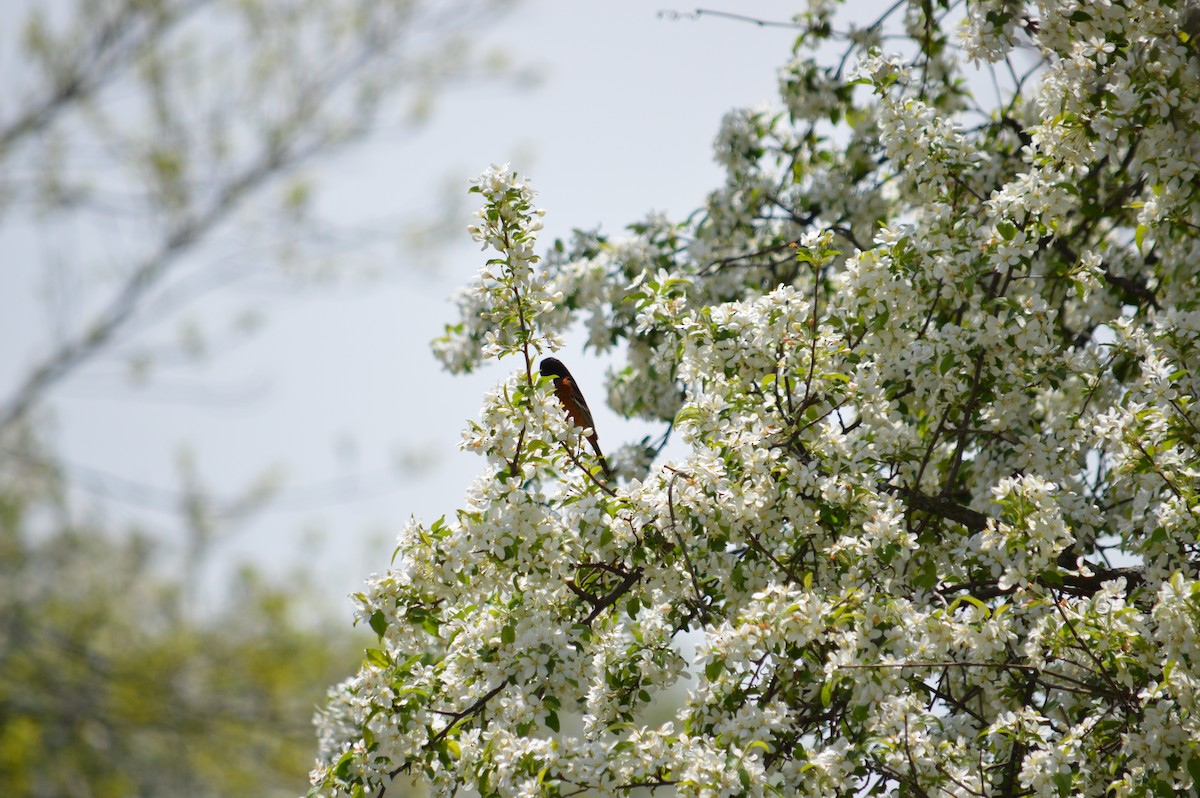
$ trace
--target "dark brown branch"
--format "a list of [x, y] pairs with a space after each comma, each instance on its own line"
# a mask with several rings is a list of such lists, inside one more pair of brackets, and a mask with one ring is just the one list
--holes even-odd
[[[1108, 265], [1103, 264], [1103, 274], [1105, 283], [1124, 292], [1130, 296], [1145, 303], [1156, 310], [1162, 310], [1156, 295], [1143, 281], [1137, 278], [1114, 273]], [[1073, 263], [1078, 261], [1080, 256], [1076, 250], [1068, 244], [1065, 239], [1054, 239], [1054, 247], [1067, 262]], [[1044, 247], [1052, 238], [1048, 236], [1040, 242]]]
[[913, 489], [890, 486], [884, 486], [884, 490], [901, 497], [909, 509], [930, 513], [944, 519], [960, 524], [973, 532], [981, 532], [988, 526], [989, 516], [941, 497], [931, 497]]
[[[1004, 775], [999, 795], [1004, 797], [1015, 796], [1019, 794], [1016, 790], [1017, 778], [1019, 774], [1019, 766], [1025, 756], [1026, 750], [1026, 744], [1018, 738], [1014, 738], [1010, 746], [1009, 757], [1004, 766]], [[1035, 674], [1030, 673], [1026, 680], [1022, 702], [1022, 706], [1028, 706], [1033, 695], [1037, 682]]]
[[774, 253], [791, 249], [795, 243], [791, 241], [774, 245], [751, 252], [715, 259], [698, 272], [703, 275], [717, 272], [724, 267], [742, 265], [772, 268], [783, 265], [790, 262], [794, 262], [795, 258], [789, 254], [789, 257], [781, 261], [771, 261], [766, 264], [754, 262], [754, 259]]
[[[507, 678], [482, 696], [466, 708], [457, 712], [447, 713], [451, 719], [442, 730], [432, 736], [425, 747], [434, 746], [447, 736], [455, 727], [462, 720], [481, 711], [487, 703], [509, 685], [511, 680]], [[409, 761], [389, 772], [389, 779], [395, 779], [400, 773], [410, 771], [413, 762]], [[388, 785], [381, 785], [376, 798], [382, 798], [386, 792]]]
[[609, 607], [615, 603], [631, 589], [640, 579], [644, 571], [639, 568], [627, 573], [621, 583], [608, 594], [595, 600], [591, 613], [581, 622], [590, 628], [592, 622]]
[[[1049, 578], [1043, 575], [1034, 580], [1039, 586], [1060, 591], [1073, 596], [1087, 598], [1093, 596], [1103, 587], [1104, 583], [1122, 578], [1126, 580], [1126, 595], [1132, 593], [1145, 583], [1144, 566], [1129, 566], [1127, 567], [1098, 569], [1087, 575], [1059, 572]], [[977, 599], [985, 600], [1011, 594], [1016, 590], [1016, 586], [1001, 588], [997, 580], [989, 580], [983, 582], [967, 583], [944, 586], [937, 591], [943, 594], [965, 592]], [[1189, 571], [1193, 573], [1200, 569], [1200, 563], [1188, 563]]]
[[[565, 442], [562, 445], [567, 456], [594, 485], [611, 497], [616, 497], [616, 491], [612, 488], [599, 481], [590, 469], [585, 466], [571, 448]], [[582, 443], [579, 447], [582, 448]]]
[[690, 476], [667, 465], [667, 470], [671, 471], [673, 475], [668, 485], [668, 508], [672, 531], [680, 550], [690, 577], [696, 595], [697, 611], [700, 615], [702, 622], [707, 623], [707, 612], [703, 593], [700, 588], [698, 578], [692, 563], [684, 541], [677, 529], [674, 507], [673, 490], [676, 479], [682, 476], [689, 479]]
[[[1077, 597], [1090, 597], [1100, 590], [1104, 583], [1121, 578], [1126, 579], [1126, 594], [1132, 593], [1145, 583], [1144, 566], [1132, 566], [1113, 568], [1101, 568], [1087, 563], [1089, 573], [1073, 573], [1060, 570], [1051, 576], [1040, 575], [1034, 580], [1040, 586], [1061, 591]], [[984, 531], [991, 517], [941, 497], [931, 497], [911, 489], [885, 486], [884, 490], [901, 497], [909, 509], [928, 513], [963, 526], [975, 533]], [[1013, 593], [1015, 586], [1002, 589], [996, 579], [983, 582], [948, 585], [939, 589], [940, 593], [966, 592], [976, 598], [983, 600]], [[1200, 572], [1200, 563], [1187, 563], [1189, 572]]]

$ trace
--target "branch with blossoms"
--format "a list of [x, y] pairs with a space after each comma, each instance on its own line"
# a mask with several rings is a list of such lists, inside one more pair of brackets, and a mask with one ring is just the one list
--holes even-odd
[[[359, 611], [381, 640], [323, 717], [318, 793], [343, 796], [407, 764], [440, 795], [468, 786], [485, 796], [627, 792], [633, 785], [672, 785], [681, 796], [808, 794], [1183, 794], [1200, 779], [1193, 687], [1200, 681], [1200, 414], [1200, 322], [1196, 302], [1200, 185], [1200, 75], [1191, 21], [1178, 2], [1042, 3], [1043, 18], [1008, 0], [967, 3], [961, 41], [953, 36], [937, 3], [901, 2], [866, 29], [834, 25], [835, 3], [814, 3], [800, 15], [797, 51], [781, 71], [781, 104], [729, 113], [714, 147], [726, 177], [682, 223], [653, 214], [619, 238], [581, 232], [534, 263], [528, 187], [503, 169], [486, 175], [481, 235], [501, 252], [460, 301], [460, 318], [435, 348], [453, 370], [521, 352], [525, 368], [487, 395], [463, 442], [489, 463], [451, 522], [415, 523], [402, 534], [393, 570], [367, 587]], [[586, 323], [589, 347], [621, 350], [606, 399], [617, 413], [663, 424], [660, 443], [625, 448], [622, 485], [595, 482], [548, 384], [532, 378], [532, 359], [575, 321]], [[842, 60], [822, 64], [820, 45], [835, 37], [848, 43]], [[997, 78], [984, 92], [961, 70], [967, 61]], [[683, 681], [688, 691], [664, 718], [651, 712]]]
[[[619, 633], [618, 604], [625, 613], [647, 614], [640, 586], [648, 561], [637, 549], [644, 527], [613, 488], [596, 481], [575, 450], [580, 440], [547, 380], [534, 375], [536, 353], [557, 348], [554, 308], [558, 300], [545, 273], [538, 270], [534, 242], [540, 223], [530, 187], [506, 168], [492, 168], [471, 189], [485, 200], [470, 233], [492, 251], [471, 291], [460, 296], [464, 319], [434, 345], [449, 367], [471, 369], [483, 358], [519, 357], [523, 367], [486, 397], [482, 418], [470, 424], [462, 445], [485, 456], [490, 464], [454, 523], [413, 524], [401, 538], [392, 569], [358, 596], [360, 616], [379, 637], [379, 646], [370, 650], [360, 673], [342, 692], [360, 721], [314, 776], [314, 794], [369, 790], [382, 797], [401, 773], [437, 778], [447, 763], [478, 759], [481, 779], [496, 778], [490, 744], [479, 736], [515, 726], [522, 734], [558, 732], [566, 698], [589, 670], [588, 643]], [[662, 626], [667, 641], [643, 637], [644, 660], [656, 668], [678, 672], [681, 666], [669, 642], [675, 627]], [[643, 693], [643, 666], [627, 671], [628, 686], [615, 676], [603, 680], [619, 693]], [[630, 774], [628, 784], [661, 782], [661, 768]], [[601, 536], [597, 522], [620, 518], [620, 535]]]
[[636, 569], [627, 571], [619, 567], [603, 563], [581, 563], [578, 567], [580, 572], [588, 572], [592, 574], [607, 573], [620, 577], [620, 582], [602, 595], [596, 595], [580, 584], [591, 587], [590, 583], [596, 581], [596, 576], [582, 577], [577, 580], [568, 580], [567, 585], [570, 590], [592, 607], [587, 616], [579, 622], [588, 627], [608, 608], [624, 597], [642, 576], [642, 570]]

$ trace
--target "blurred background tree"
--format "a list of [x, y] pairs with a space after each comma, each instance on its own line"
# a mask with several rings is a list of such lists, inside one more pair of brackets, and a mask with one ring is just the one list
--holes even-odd
[[[11, 796], [296, 794], [312, 759], [310, 715], [326, 686], [351, 667], [359, 650], [352, 638], [323, 629], [319, 611], [247, 569], [227, 580], [228, 600], [198, 613], [191, 580], [218, 530], [267, 504], [279, 481], [269, 472], [235, 496], [213, 496], [183, 457], [176, 491], [153, 498], [178, 512], [170, 530], [137, 528], [78, 499], [78, 470], [66, 469], [54, 446], [56, 390], [85, 369], [117, 371], [136, 383], [153, 386], [158, 369], [200, 364], [255, 330], [254, 307], [220, 328], [184, 319], [181, 309], [217, 288], [266, 274], [285, 279], [352, 261], [347, 254], [395, 235], [395, 219], [346, 227], [336, 208], [322, 208], [312, 169], [385, 129], [393, 135], [420, 125], [438, 94], [454, 83], [519, 77], [503, 63], [470, 47], [469, 34], [512, 5], [499, 0], [65, 0], [10, 8], [0, 54], [0, 247], [6, 267], [0, 298], [10, 331], [0, 381], [0, 783]], [[164, 567], [163, 540], [182, 530], [183, 569]], [[126, 494], [146, 493], [145, 485], [127, 484]]]
[[[323, 682], [340, 679], [358, 647], [352, 637], [309, 622], [297, 612], [300, 597], [264, 585], [248, 570], [238, 577], [229, 606], [216, 617], [200, 620], [186, 613], [180, 583], [164, 577], [154, 567], [154, 545], [142, 535], [113, 536], [111, 529], [75, 520], [55, 497], [55, 479], [36, 485], [26, 480], [4, 479], [0, 507], [0, 779], [8, 796], [162, 796], [295, 795], [303, 788], [302, 774], [313, 756], [309, 718]], [[49, 538], [33, 543], [27, 538], [32, 514], [52, 513], [60, 528]]]

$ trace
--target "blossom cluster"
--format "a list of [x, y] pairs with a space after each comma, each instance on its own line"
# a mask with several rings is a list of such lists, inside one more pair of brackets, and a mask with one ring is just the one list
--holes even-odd
[[[653, 215], [619, 239], [581, 233], [537, 261], [531, 189], [506, 169], [488, 171], [476, 186], [486, 203], [471, 234], [498, 253], [460, 303], [461, 317], [437, 346], [450, 368], [469, 368], [485, 357], [523, 356], [525, 366], [489, 393], [463, 441], [488, 463], [453, 520], [413, 524], [401, 535], [394, 564], [359, 596], [359, 618], [379, 635], [358, 675], [336, 688], [321, 721], [322, 756], [313, 775], [316, 795], [380, 792], [400, 773], [422, 778], [440, 795], [468, 786], [483, 796], [625, 794], [636, 787], [688, 795], [1027, 794], [1040, 796], [1181, 794], [1196, 789], [1200, 670], [1200, 184], [1200, 55], [1185, 2], [1138, 0], [969, 3], [962, 28], [948, 28], [927, 3], [901, 3], [875, 26], [845, 33], [845, 58], [822, 65], [819, 48], [840, 36], [827, 0], [796, 16], [798, 48], [781, 72], [781, 105], [729, 113], [715, 145], [727, 178], [684, 223]], [[663, 446], [631, 445], [615, 457], [622, 481], [603, 479], [532, 360], [574, 322], [586, 323], [590, 346], [624, 353], [607, 392], [613, 409], [663, 424]], [[964, 77], [973, 64], [1013, 76], [992, 103]]]

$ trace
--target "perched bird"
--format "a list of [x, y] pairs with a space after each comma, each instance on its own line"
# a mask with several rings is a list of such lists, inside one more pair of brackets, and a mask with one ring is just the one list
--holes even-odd
[[574, 424], [581, 428], [590, 429], [588, 441], [597, 456], [606, 476], [612, 478], [612, 473], [599, 446], [593, 418], [586, 402], [575, 380], [560, 360], [549, 356], [540, 362], [540, 372], [542, 376], [553, 378], [555, 394]]

